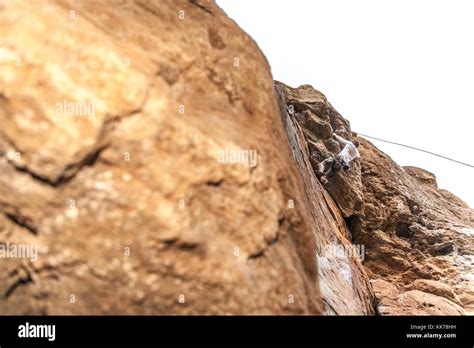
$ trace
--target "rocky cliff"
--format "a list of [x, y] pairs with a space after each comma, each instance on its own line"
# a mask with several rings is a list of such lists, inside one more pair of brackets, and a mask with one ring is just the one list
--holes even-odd
[[[296, 125], [296, 130], [286, 128], [296, 158], [303, 157], [305, 162], [312, 161], [315, 169], [318, 162], [341, 150], [339, 143], [332, 138], [333, 131], [337, 131], [347, 139], [359, 141], [361, 158], [355, 162], [350, 171], [339, 174], [325, 186], [339, 209], [350, 232], [348, 237], [354, 244], [364, 248], [364, 267], [372, 285], [376, 298], [375, 309], [381, 314], [455, 314], [473, 313], [474, 278], [474, 264], [474, 211], [461, 200], [443, 189], [438, 189], [434, 175], [422, 169], [414, 167], [401, 167], [369, 142], [351, 132], [350, 125], [331, 105], [323, 94], [308, 85], [292, 88], [277, 81], [276, 88], [285, 98], [288, 112], [282, 111], [289, 124]], [[310, 200], [326, 200], [324, 191], [314, 199], [314, 192], [321, 190], [321, 185], [313, 178], [315, 186], [308, 186], [306, 193]], [[308, 165], [304, 166], [297, 160], [304, 178], [315, 176]]]
[[473, 212], [462, 201], [445, 191], [437, 189], [434, 175], [417, 168], [402, 168], [368, 142], [361, 140], [361, 162], [323, 188], [312, 171], [314, 163], [340, 149], [331, 138], [334, 129], [351, 138], [350, 124], [333, 109], [324, 96], [307, 85], [294, 89], [277, 82], [275, 87], [266, 59], [249, 36], [240, 30], [212, 1], [136, 0], [93, 1], [53, 0], [40, 2], [7, 0], [0, 4], [0, 257], [0, 314], [399, 314], [418, 313], [461, 314], [472, 310]]

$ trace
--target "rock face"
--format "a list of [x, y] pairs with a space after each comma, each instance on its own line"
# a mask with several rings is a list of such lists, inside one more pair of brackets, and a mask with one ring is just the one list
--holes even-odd
[[322, 313], [316, 262], [316, 231], [312, 226], [310, 207], [303, 192], [303, 184], [286, 141], [267, 61], [251, 39], [211, 1], [13, 1], [2, 1], [0, 12], [0, 242], [38, 247], [37, 260], [9, 257], [0, 262], [0, 314], [18, 314], [317, 314]]
[[[332, 132], [337, 131], [350, 140], [358, 140], [361, 144], [360, 148], [361, 160], [356, 161], [349, 172], [342, 172], [327, 184], [327, 189], [342, 213], [350, 232], [349, 237], [355, 245], [363, 245], [365, 251], [364, 264], [379, 303], [378, 309], [380, 314], [456, 314], [473, 313], [474, 271], [474, 212], [461, 200], [445, 190], [438, 189], [435, 175], [417, 167], [401, 167], [369, 142], [352, 134], [349, 123], [338, 114], [323, 95], [308, 85], [293, 88], [277, 82], [277, 87], [284, 93], [292, 118], [307, 140], [306, 156], [312, 155], [314, 168], [318, 162], [339, 151], [340, 147], [332, 138]], [[314, 176], [308, 168], [304, 176]]]
[[[458, 198], [444, 190], [438, 190], [434, 175], [418, 168], [402, 168], [368, 142], [362, 141], [361, 151], [362, 161], [362, 178], [365, 202], [364, 217], [354, 223], [352, 228], [356, 241], [367, 245], [366, 265], [373, 277], [381, 277], [400, 288], [420, 279], [438, 281], [449, 287], [460, 299], [465, 311], [470, 314], [474, 310], [472, 299], [474, 288], [474, 281], [472, 277], [474, 270], [473, 256], [474, 250], [474, 211]], [[444, 291], [426, 291], [432, 294], [453, 301], [450, 290]], [[417, 314], [431, 313], [431, 308], [415, 308], [412, 313]], [[420, 287], [413, 283], [411, 287], [424, 291], [428, 290], [426, 286]]]
[[465, 313], [462, 307], [456, 303], [450, 299], [451, 291], [449, 291], [449, 295], [445, 292], [441, 292], [434, 294], [431, 290], [437, 287], [431, 288], [422, 287], [423, 290], [415, 290], [401, 291], [394, 285], [381, 279], [373, 280], [373, 285], [377, 296], [381, 301], [377, 311], [382, 315], [412, 315], [419, 314], [428, 315], [460, 315]]
[[473, 309], [472, 273], [473, 213], [462, 201], [436, 186], [435, 176], [417, 168], [402, 168], [368, 142], [361, 139], [361, 161], [323, 188], [314, 174], [312, 165], [341, 149], [331, 136], [334, 130], [353, 140], [349, 123], [336, 112], [321, 93], [307, 85], [294, 89], [273, 81], [267, 61], [254, 42], [211, 1], [190, 0], [22, 1], [6, 0], [0, 6], [0, 314], [358, 314], [464, 314]]
[[[310, 204], [312, 228], [316, 230], [317, 242], [317, 254], [321, 294], [324, 305], [325, 313], [331, 315], [354, 315], [359, 314], [370, 315], [375, 314], [375, 298], [366, 272], [361, 261], [364, 255], [363, 250], [358, 249], [351, 241], [351, 234], [344, 219], [342, 211], [354, 212], [354, 208], [361, 209], [361, 200], [362, 190], [360, 178], [353, 183], [359, 184], [359, 192], [351, 191], [350, 178], [339, 177], [328, 187], [335, 197], [342, 197], [343, 188], [336, 188], [336, 184], [342, 185], [350, 192], [348, 199], [339, 200], [339, 207], [331, 196], [319, 182], [313, 172], [310, 155], [310, 149], [319, 147], [325, 150], [323, 141], [327, 141], [328, 135], [324, 131], [331, 132], [331, 127], [327, 119], [319, 120], [318, 114], [306, 109], [315, 109], [318, 102], [322, 104], [326, 101], [324, 96], [309, 86], [302, 86], [300, 90], [295, 90], [281, 83], [276, 82], [276, 89], [279, 99], [280, 111], [283, 118], [289, 142], [294, 156], [302, 175], [306, 196]], [[348, 126], [347, 122], [337, 114], [336, 123]], [[336, 150], [336, 144], [329, 142], [332, 149]], [[333, 118], [337, 113], [333, 109]], [[357, 176], [355, 171], [350, 175]], [[324, 109], [323, 104], [318, 106]]]
[[[301, 127], [306, 140], [309, 154], [313, 156], [311, 160], [316, 168], [317, 163], [335, 153], [339, 152], [340, 148], [340, 144], [332, 137], [333, 130], [338, 130], [340, 135], [346, 139], [353, 140], [351, 135], [349, 122], [340, 115], [331, 105], [323, 94], [315, 90], [309, 85], [305, 85], [301, 86], [297, 89], [293, 89], [281, 83], [276, 83], [282, 90], [295, 120]], [[338, 204], [340, 209], [344, 216], [348, 217], [353, 215], [360, 214], [363, 208], [363, 191], [360, 172], [360, 163], [356, 162], [352, 170], [343, 176], [338, 175], [333, 178], [327, 188], [333, 197], [344, 197], [344, 200], [339, 200]]]

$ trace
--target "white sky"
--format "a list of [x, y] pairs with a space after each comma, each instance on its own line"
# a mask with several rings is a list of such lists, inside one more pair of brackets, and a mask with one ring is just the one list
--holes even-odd
[[[309, 84], [324, 93], [335, 108], [350, 121], [354, 131], [418, 147], [474, 165], [472, 137], [474, 122], [474, 1], [404, 0], [217, 0], [218, 4], [255, 40], [270, 62], [274, 78], [294, 87], [304, 84]], [[419, 152], [368, 139], [401, 165], [415, 165], [435, 173], [440, 187], [453, 192], [474, 208], [474, 169]]]

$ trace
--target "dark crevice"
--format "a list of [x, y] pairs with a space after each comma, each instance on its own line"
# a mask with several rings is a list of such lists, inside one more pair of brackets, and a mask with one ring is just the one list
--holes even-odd
[[411, 231], [410, 226], [409, 224], [403, 222], [399, 222], [396, 226], [396, 235], [399, 237], [407, 238], [411, 238], [412, 237], [414, 233]]
[[430, 247], [428, 251], [432, 256], [447, 255], [451, 253], [455, 250], [453, 242], [449, 241], [444, 241], [446, 242], [439, 243], [434, 245]]
[[207, 185], [211, 187], [220, 187], [224, 181], [224, 180], [222, 177], [221, 179], [215, 180], [209, 180], [206, 182], [206, 186]]
[[[78, 162], [67, 165], [66, 167], [59, 176], [53, 179], [47, 177], [36, 173], [26, 166], [20, 166], [10, 161], [8, 161], [16, 171], [27, 174], [35, 180], [52, 187], [58, 187], [66, 184], [77, 175], [82, 168], [88, 166], [92, 166], [98, 161], [100, 154], [110, 145], [104, 141], [113, 130], [116, 124], [125, 118], [133, 116], [141, 112], [145, 106], [149, 98], [151, 87], [151, 85], [148, 85], [145, 92], [145, 96], [138, 107], [128, 112], [121, 115], [112, 116], [104, 121], [98, 135], [95, 147], [80, 160]], [[0, 135], [9, 142], [12, 147], [16, 149], [15, 144], [7, 137], [3, 134]]]
[[268, 241], [266, 246], [263, 248], [253, 253], [249, 254], [248, 259], [249, 260], [255, 259], [264, 256], [269, 247], [270, 247], [274, 244], [279, 240], [280, 230], [281, 227], [285, 220], [285, 219], [286, 218], [282, 217], [278, 220], [279, 225], [279, 229], [277, 231], [275, 235], [275, 237]]
[[42, 176], [32, 171], [27, 167], [21, 167], [14, 164], [10, 162], [17, 171], [28, 174], [30, 176], [34, 179], [40, 182], [49, 186], [56, 187], [62, 186], [70, 181], [83, 167], [87, 166], [91, 166], [95, 164], [99, 157], [101, 152], [108, 146], [105, 145], [97, 149], [96, 149], [88, 154], [81, 160], [79, 162], [68, 165], [60, 176], [53, 180], [47, 177]]
[[268, 248], [269, 247], [276, 243], [278, 241], [279, 237], [279, 231], [277, 231], [276, 236], [267, 243]]
[[25, 166], [18, 166], [11, 162], [9, 162], [14, 168], [16, 170], [19, 172], [27, 174], [31, 177], [37, 181], [38, 181], [49, 186], [57, 186], [55, 181], [48, 179], [50, 178], [44, 177], [32, 171], [28, 168]]
[[191, 4], [196, 6], [207, 13], [213, 16], [214, 15], [213, 12], [206, 7], [204, 5], [200, 4], [198, 0], [189, 0], [189, 1]]
[[354, 242], [357, 238], [359, 234], [360, 230], [360, 217], [357, 215], [352, 215], [348, 217], [344, 217], [344, 220], [351, 234], [352, 238], [352, 242]]
[[36, 227], [32, 226], [25, 218], [11, 213], [5, 213], [5, 215], [10, 221], [19, 226], [26, 229], [33, 234], [36, 235], [38, 234]]
[[56, 187], [64, 184], [71, 180], [82, 168], [86, 166], [90, 166], [94, 165], [97, 161], [101, 153], [108, 145], [104, 145], [96, 149], [88, 154], [80, 161], [78, 163], [72, 164], [66, 167], [65, 172], [66, 173], [70, 172], [72, 174], [62, 174], [56, 182]]
[[181, 250], [187, 251], [191, 251], [197, 249], [199, 246], [199, 244], [194, 242], [190, 242], [182, 241], [177, 238], [172, 238], [174, 239], [164, 240], [163, 243], [167, 248], [175, 248]]
[[265, 251], [266, 250], [263, 249], [259, 250], [259, 251], [255, 253], [249, 254], [248, 259], [249, 260], [258, 258], [264, 256], [265, 252]]
[[13, 292], [21, 286], [33, 282], [33, 280], [29, 272], [28, 272], [26, 278], [20, 278], [15, 281], [6, 291], [3, 296], [5, 298], [3, 299], [8, 299], [13, 293]]

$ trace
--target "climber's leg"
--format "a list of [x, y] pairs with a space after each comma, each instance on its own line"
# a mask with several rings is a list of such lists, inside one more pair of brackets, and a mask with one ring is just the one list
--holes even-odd
[[334, 176], [337, 172], [334, 167], [334, 164], [332, 164], [327, 170], [324, 174], [325, 177], [330, 178]]
[[317, 176], [319, 178], [324, 175], [325, 175], [325, 172], [330, 168], [331, 164], [331, 158], [329, 158], [317, 164], [317, 168], [315, 171], [315, 173]]
[[325, 167], [327, 168], [322, 177], [321, 178], [321, 182], [324, 184], [328, 182], [330, 178], [334, 176], [339, 172], [343, 165], [343, 160], [340, 156], [336, 155], [324, 161], [325, 163], [326, 161]]
[[325, 185], [327, 184], [329, 180], [328, 181], [329, 174], [330, 176], [332, 172], [332, 168], [334, 161], [334, 159], [335, 158], [331, 157], [326, 159], [318, 164], [318, 171], [317, 175], [319, 178], [322, 184]]
[[323, 173], [325, 168], [323, 167], [325, 167], [324, 162], [320, 162], [318, 165], [318, 168], [321, 173]]
[[326, 185], [329, 181], [327, 177], [323, 175], [323, 176], [320, 177], [320, 181], [322, 185]]

